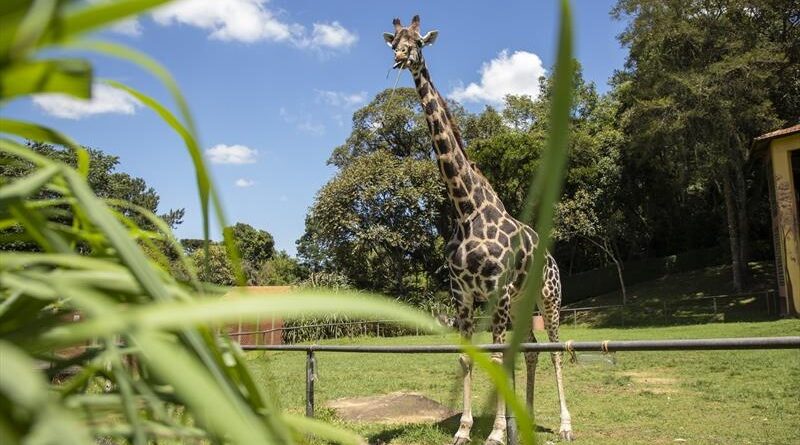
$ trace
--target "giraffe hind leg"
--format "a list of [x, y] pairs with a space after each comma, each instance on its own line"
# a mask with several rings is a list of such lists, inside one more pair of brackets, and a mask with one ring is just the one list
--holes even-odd
[[[558, 342], [559, 338], [561, 291], [559, 272], [554, 260], [549, 256], [545, 272], [545, 278], [542, 291], [543, 313], [547, 333], [550, 342]], [[560, 421], [559, 436], [566, 441], [570, 441], [574, 439], [571, 422], [571, 416], [567, 407], [564, 387], [562, 359], [562, 352], [551, 352], [551, 358], [554, 367], [560, 407]]]
[[[524, 356], [526, 368], [526, 405], [529, 411], [532, 415], [534, 412], [535, 379], [535, 377], [538, 360], [539, 352], [533, 351], [524, 352]], [[536, 339], [532, 328], [528, 335], [527, 341], [531, 343], [535, 343]]]

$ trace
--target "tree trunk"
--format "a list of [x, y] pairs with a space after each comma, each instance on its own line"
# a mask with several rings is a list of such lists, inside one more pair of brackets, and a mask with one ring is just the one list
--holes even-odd
[[736, 209], [736, 200], [731, 183], [731, 175], [729, 169], [723, 168], [723, 192], [726, 210], [729, 237], [731, 253], [731, 260], [733, 279], [733, 284], [735, 292], [741, 292], [743, 288], [743, 282], [741, 262], [741, 250], [738, 226], [738, 219]]
[[622, 269], [620, 261], [613, 257], [611, 258], [614, 262], [618, 273], [618, 277], [620, 285], [621, 293], [622, 293], [623, 305], [627, 305], [627, 294], [623, 276]]
[[748, 263], [750, 258], [749, 227], [750, 227], [748, 219], [747, 210], [746, 183], [744, 177], [742, 162], [737, 162], [732, 168], [734, 175], [734, 185], [736, 201], [737, 221], [739, 241], [739, 255], [742, 278], [742, 284], [744, 288], [749, 284], [750, 278]]
[[614, 263], [617, 270], [621, 293], [622, 293], [623, 305], [627, 305], [627, 293], [622, 271], [622, 265], [618, 258], [616, 253], [613, 248], [609, 248], [605, 241], [604, 243], [606, 252], [610, 257]]
[[622, 262], [618, 259], [614, 250], [608, 246], [608, 241], [605, 239], [602, 240], [602, 244], [590, 238], [586, 237], [587, 240], [594, 244], [602, 250], [612, 261], [614, 263], [617, 270], [623, 302], [623, 305], [626, 305], [627, 301], [627, 292], [622, 271]]

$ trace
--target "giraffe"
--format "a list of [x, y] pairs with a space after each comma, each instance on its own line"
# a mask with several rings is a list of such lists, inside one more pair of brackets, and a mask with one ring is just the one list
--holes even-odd
[[[458, 128], [446, 103], [434, 86], [422, 54], [422, 48], [435, 42], [439, 31], [431, 31], [423, 36], [420, 32], [420, 19], [417, 14], [408, 27], [403, 27], [399, 19], [393, 19], [394, 33], [384, 33], [384, 39], [394, 52], [394, 68], [407, 69], [411, 72], [432, 137], [439, 171], [446, 185], [447, 193], [455, 211], [454, 234], [445, 247], [451, 285], [451, 292], [457, 311], [457, 325], [462, 336], [470, 341], [474, 328], [473, 311], [476, 304], [486, 303], [493, 294], [498, 296], [492, 316], [492, 343], [503, 343], [511, 322], [510, 307], [525, 282], [528, 267], [539, 240], [535, 231], [510, 215], [486, 178], [467, 158]], [[559, 339], [559, 316], [561, 293], [559, 270], [552, 256], [547, 252], [540, 306], [549, 340], [556, 343]], [[462, 370], [463, 388], [463, 410], [458, 430], [453, 439], [453, 445], [464, 445], [470, 441], [470, 432], [473, 422], [471, 403], [472, 361], [463, 353], [459, 358]], [[555, 370], [560, 409], [560, 438], [569, 441], [573, 439], [571, 417], [566, 404], [563, 380], [561, 351], [550, 354]], [[506, 443], [505, 403], [498, 397], [496, 415], [492, 431], [486, 441], [485, 445], [500, 445]], [[533, 410], [535, 376], [538, 352], [526, 352], [525, 357], [527, 379], [526, 398], [528, 410]], [[526, 328], [529, 342], [536, 341], [529, 323], [519, 323]], [[502, 362], [502, 353], [493, 353], [491, 359], [496, 363]]]

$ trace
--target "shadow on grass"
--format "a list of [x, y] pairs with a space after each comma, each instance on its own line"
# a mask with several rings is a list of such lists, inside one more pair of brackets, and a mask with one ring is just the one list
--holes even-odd
[[[367, 437], [368, 443], [373, 445], [388, 444], [394, 440], [403, 437], [415, 436], [422, 429], [426, 430], [437, 435], [443, 435], [449, 437], [453, 436], [458, 429], [460, 422], [461, 412], [450, 417], [432, 425], [426, 424], [417, 424], [387, 425], [387, 429], [381, 431], [373, 434]], [[494, 421], [494, 416], [475, 416], [474, 422], [471, 432], [472, 443], [481, 443], [490, 435]], [[537, 424], [536, 431], [540, 433], [554, 434], [553, 430]]]
[[[708, 299], [673, 301], [651, 301], [646, 304], [632, 304], [625, 307], [615, 307], [587, 312], [579, 312], [577, 316], [577, 324], [600, 328], [653, 327], [728, 322], [753, 322], [778, 320], [778, 316], [767, 312], [765, 300], [762, 292], [747, 296], [732, 298], [720, 298], [715, 301]], [[561, 325], [571, 325], [576, 322], [573, 315], [568, 313]]]
[[568, 308], [621, 305], [622, 295], [617, 291], [570, 303], [563, 311], [562, 325], [583, 325], [600, 328], [651, 327], [727, 322], [752, 322], [777, 320], [777, 304], [772, 293], [769, 303], [765, 292], [776, 287], [774, 268], [769, 262], [754, 262], [749, 264], [751, 279], [749, 292], [731, 298], [721, 297], [714, 299], [709, 296], [735, 294], [731, 269], [728, 265], [713, 266], [696, 270], [666, 275], [657, 279], [628, 286], [628, 305], [624, 307], [614, 307], [578, 312], [577, 317]]

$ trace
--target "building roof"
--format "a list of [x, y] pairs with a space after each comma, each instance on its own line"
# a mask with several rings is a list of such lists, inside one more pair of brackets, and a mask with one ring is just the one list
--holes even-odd
[[773, 131], [759, 136], [753, 140], [758, 141], [770, 140], [775, 138], [792, 134], [800, 132], [800, 124], [798, 124], [793, 126]]
[[766, 133], [753, 139], [752, 150], [760, 150], [764, 148], [768, 145], [768, 142], [774, 139], [791, 135], [798, 133], [800, 133], [800, 124], [792, 126]]

